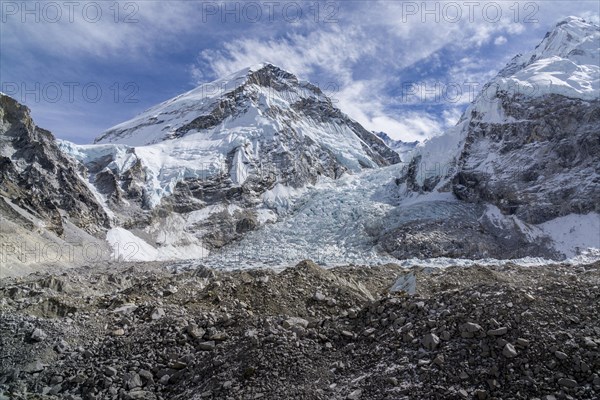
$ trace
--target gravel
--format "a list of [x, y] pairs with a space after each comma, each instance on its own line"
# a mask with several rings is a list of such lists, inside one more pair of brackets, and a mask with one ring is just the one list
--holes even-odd
[[[408, 270], [396, 265], [338, 267], [327, 270], [307, 261], [279, 272], [268, 270], [221, 271], [201, 268], [171, 272], [161, 264], [124, 264], [76, 269], [62, 275], [42, 274], [0, 280], [0, 399], [170, 399], [533, 399], [596, 399], [600, 397], [600, 263], [585, 266], [551, 265], [537, 267], [499, 266], [452, 267], [441, 270], [415, 267]], [[416, 278], [415, 294], [390, 289], [407, 273]]]

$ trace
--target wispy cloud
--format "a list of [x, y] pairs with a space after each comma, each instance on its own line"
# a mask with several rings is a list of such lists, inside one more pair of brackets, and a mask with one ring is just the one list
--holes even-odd
[[501, 36], [496, 37], [495, 41], [494, 39], [494, 44], [499, 46], [505, 44], [507, 41], [506, 37], [505, 37], [501, 35]]
[[38, 54], [48, 52], [57, 54], [66, 59], [75, 59], [88, 56], [103, 58], [119, 58], [139, 57], [176, 42], [178, 36], [196, 28], [200, 13], [194, 2], [180, 2], [173, 4], [152, 1], [144, 2], [52, 2], [53, 8], [43, 1], [33, 1], [28, 3], [14, 2], [3, 2], [3, 31], [2, 46], [5, 51], [13, 47], [25, 52], [34, 52]]
[[[39, 123], [60, 135], [82, 141], [90, 140], [103, 129], [138, 111], [189, 89], [195, 85], [262, 61], [270, 61], [328, 90], [341, 109], [369, 129], [386, 131], [406, 140], [426, 138], [442, 132], [473, 97], [464, 83], [475, 83], [480, 87], [516, 53], [530, 50], [557, 20], [571, 14], [598, 21], [597, 1], [507, 2], [482, 1], [478, 2], [398, 2], [378, 0], [326, 2], [302, 2], [256, 2], [262, 15], [256, 21], [245, 2], [157, 1], [99, 2], [77, 1], [71, 22], [64, 2], [55, 2], [62, 8], [62, 18], [58, 22], [23, 20], [22, 9], [16, 11], [3, 8], [0, 41], [2, 80], [23, 83], [30, 87], [36, 82], [99, 81], [108, 97], [114, 82], [121, 86], [131, 81], [138, 85], [137, 103], [126, 104], [106, 98], [96, 103], [39, 103], [27, 101]], [[466, 92], [457, 100], [444, 98], [444, 90], [458, 84]], [[410, 84], [422, 87], [425, 91], [410, 100], [404, 96]], [[1, 5], [40, 7], [54, 2], [5, 2]], [[102, 17], [93, 23], [95, 5], [101, 5]], [[71, 119], [57, 117], [63, 110], [73, 110]], [[90, 7], [86, 19], [82, 15], [83, 7]], [[495, 12], [498, 6], [502, 9], [497, 19]]]
[[[205, 50], [200, 53], [198, 65], [192, 69], [195, 77], [201, 81], [211, 77], [220, 76], [259, 62], [268, 61], [314, 82], [335, 80], [340, 90], [333, 94], [341, 109], [369, 129], [382, 130], [408, 140], [423, 139], [439, 133], [446, 127], [448, 119], [440, 113], [436, 115], [429, 110], [401, 109], [408, 104], [447, 103], [447, 108], [452, 110], [473, 100], [469, 84], [482, 85], [489, 77], [489, 66], [472, 61], [465, 63], [463, 58], [452, 60], [439, 54], [446, 48], [462, 54], [477, 50], [500, 34], [517, 36], [525, 31], [524, 25], [507, 17], [491, 22], [480, 16], [471, 20], [467, 17], [449, 22], [440, 17], [440, 21], [431, 24], [418, 13], [408, 15], [406, 5], [400, 2], [377, 1], [354, 3], [349, 11], [341, 4], [338, 24], [318, 26], [310, 32], [287, 33], [277, 38], [262, 39], [244, 37], [225, 43], [219, 48]], [[422, 80], [414, 80], [413, 74], [425, 63], [444, 72], [423, 71], [428, 77]], [[402, 97], [408, 83], [422, 89], [409, 99]], [[463, 93], [449, 93], [458, 86]]]
[[352, 73], [356, 63], [364, 57], [374, 55], [377, 45], [360, 29], [342, 29], [335, 24], [330, 29], [314, 31], [307, 34], [295, 33], [289, 33], [277, 39], [266, 39], [242, 38], [229, 43], [225, 43], [221, 49], [208, 49], [201, 52], [199, 58], [201, 64], [210, 68], [215, 76], [222, 76], [251, 65], [267, 61], [305, 77], [312, 75], [316, 72], [324, 69], [328, 74], [336, 76], [340, 82], [348, 82], [352, 80]]

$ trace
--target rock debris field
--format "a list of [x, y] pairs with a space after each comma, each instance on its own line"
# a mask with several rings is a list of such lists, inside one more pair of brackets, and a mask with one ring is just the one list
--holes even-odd
[[[126, 264], [87, 267], [0, 280], [0, 399], [149, 399], [540, 399], [600, 399], [600, 263], [574, 266], [560, 264], [530, 267], [512, 265], [405, 269], [393, 264], [378, 267], [350, 266], [323, 269], [308, 260], [279, 272], [260, 269], [225, 271], [203, 268], [173, 272], [160, 263]], [[409, 291], [389, 291], [400, 277]]]

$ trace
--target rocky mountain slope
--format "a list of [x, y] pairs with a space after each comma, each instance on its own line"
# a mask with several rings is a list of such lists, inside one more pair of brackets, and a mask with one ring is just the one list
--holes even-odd
[[63, 217], [67, 216], [72, 223], [90, 233], [97, 233], [108, 227], [108, 217], [78, 174], [78, 165], [60, 151], [51, 133], [36, 126], [31, 118], [29, 109], [4, 94], [0, 94], [0, 203], [6, 217], [25, 218], [14, 206], [42, 220], [46, 228], [60, 236], [64, 234]]
[[129, 230], [121, 235], [134, 235], [155, 246], [167, 258], [179, 255], [189, 258], [205, 256], [210, 249], [219, 248], [269, 221], [274, 221], [286, 207], [289, 194], [315, 184], [321, 179], [336, 179], [347, 173], [355, 174], [365, 169], [376, 168], [400, 162], [399, 156], [374, 135], [339, 111], [318, 88], [270, 64], [263, 64], [240, 71], [223, 79], [204, 85], [150, 109], [130, 121], [120, 124], [98, 137], [95, 145], [79, 146], [63, 142], [62, 149], [83, 164], [88, 171], [90, 184], [94, 186], [115, 219], [115, 224]]
[[[104, 239], [110, 223], [109, 217], [81, 175], [83, 171], [80, 165], [61, 151], [51, 133], [36, 126], [31, 117], [29, 109], [0, 92], [0, 276], [23, 274], [57, 264], [75, 264], [93, 260], [108, 259], [111, 253]], [[91, 249], [90, 254], [98, 252], [98, 258], [90, 257], [86, 260], [86, 252]]]
[[[600, 69], [599, 65], [600, 27], [579, 18], [569, 17], [557, 25], [532, 52], [515, 57], [483, 90], [462, 116], [456, 127], [416, 149], [408, 170], [398, 181], [399, 195], [433, 192], [451, 192], [458, 198], [479, 207], [478, 211], [443, 220], [411, 221], [379, 236], [387, 251], [403, 258], [420, 247], [432, 255], [464, 256], [507, 255], [543, 255], [552, 257], [552, 251], [544, 250], [543, 235], [539, 229], [577, 219], [573, 231], [587, 228], [595, 248], [600, 244], [599, 216], [600, 192], [600, 105]], [[483, 245], [487, 240], [497, 244]]]
[[600, 163], [600, 122], [598, 50], [600, 46], [600, 31], [596, 25], [572, 17], [560, 22], [532, 52], [517, 57], [488, 83], [454, 128], [422, 145], [403, 147], [402, 154], [413, 158], [399, 165], [400, 156], [385, 144], [395, 146], [388, 136], [371, 134], [332, 105], [330, 100], [316, 87], [270, 64], [257, 65], [175, 97], [100, 135], [94, 145], [80, 145], [59, 141], [35, 127], [28, 117], [15, 112], [20, 106], [9, 97], [2, 102], [3, 122], [2, 150], [5, 154], [3, 218], [12, 224], [8, 235], [25, 230], [20, 211], [38, 216], [27, 223], [40, 226], [38, 234], [61, 233], [66, 225], [103, 238], [115, 256], [137, 261], [197, 259], [191, 264], [238, 268], [259, 265], [283, 266], [309, 258], [330, 265], [353, 263], [378, 264], [398, 259], [425, 258], [508, 259], [526, 257], [561, 259], [583, 255], [597, 257], [600, 246]]
[[[468, 131], [458, 164], [459, 172], [453, 178], [453, 192], [461, 199], [472, 201], [483, 200], [494, 204], [506, 214], [514, 215], [527, 222], [540, 223], [572, 213], [583, 214], [600, 211], [600, 164], [597, 159], [600, 153], [600, 27], [575, 18], [569, 18], [559, 23], [531, 53], [516, 57], [485, 90], [480, 103], [471, 110]], [[489, 116], [491, 107], [496, 108], [495, 120]]]

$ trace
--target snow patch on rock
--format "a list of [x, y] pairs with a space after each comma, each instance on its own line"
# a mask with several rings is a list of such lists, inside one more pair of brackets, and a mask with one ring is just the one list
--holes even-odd
[[594, 251], [600, 251], [600, 214], [596, 213], [591, 213], [587, 214], [570, 214], [538, 225], [539, 228], [554, 241], [556, 249], [568, 257], [575, 257], [584, 253], [589, 254]]

